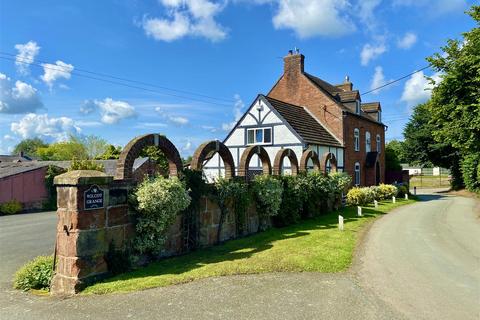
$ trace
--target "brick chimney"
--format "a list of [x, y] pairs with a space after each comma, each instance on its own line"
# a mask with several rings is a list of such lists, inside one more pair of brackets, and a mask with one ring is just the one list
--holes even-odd
[[305, 58], [303, 54], [300, 54], [298, 50], [294, 51], [290, 50], [287, 56], [284, 57], [284, 75], [288, 77], [295, 77], [299, 75], [297, 74], [304, 73], [304, 58]]
[[353, 84], [350, 80], [349, 76], [347, 75], [345, 78], [344, 83], [340, 85], [337, 85], [337, 87], [338, 87], [345, 91], [352, 91], [353, 89]]

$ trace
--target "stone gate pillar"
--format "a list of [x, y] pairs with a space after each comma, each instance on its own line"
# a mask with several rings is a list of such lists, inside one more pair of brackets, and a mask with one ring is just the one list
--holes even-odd
[[[108, 248], [108, 218], [109, 188], [114, 178], [101, 172], [92, 170], [79, 170], [69, 172], [55, 177], [54, 182], [57, 187], [57, 213], [58, 217], [56, 241], [56, 261], [55, 274], [52, 280], [51, 294], [69, 295], [77, 293], [88, 280], [108, 272], [104, 255]], [[120, 214], [126, 216], [128, 209], [126, 205]]]

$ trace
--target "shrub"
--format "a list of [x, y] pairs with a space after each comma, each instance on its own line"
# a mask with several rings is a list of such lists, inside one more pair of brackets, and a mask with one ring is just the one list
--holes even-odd
[[134, 248], [141, 253], [158, 254], [162, 249], [168, 229], [174, 222], [177, 214], [189, 206], [191, 199], [185, 187], [177, 177], [165, 178], [159, 176], [151, 179], [147, 179], [142, 182], [134, 193], [137, 203], [137, 209], [139, 216], [136, 226], [137, 235], [134, 241]]
[[15, 199], [14, 199], [7, 202], [0, 204], [0, 212], [4, 214], [14, 214], [19, 213], [22, 209], [22, 204], [18, 201]]
[[282, 199], [283, 190], [281, 181], [272, 176], [266, 175], [259, 175], [254, 178], [252, 186], [252, 190], [255, 197], [256, 204], [257, 208], [257, 212], [259, 216], [260, 220], [259, 229], [265, 229], [266, 227], [267, 218], [277, 215], [279, 211]]
[[280, 176], [279, 179], [281, 180], [283, 189], [282, 198], [280, 209], [278, 215], [274, 216], [273, 221], [276, 226], [280, 227], [288, 225], [293, 224], [299, 221], [300, 217], [300, 211], [302, 210], [303, 204], [305, 197], [306, 191], [302, 187], [301, 182], [300, 184], [301, 179], [297, 176]]
[[409, 194], [409, 190], [408, 190], [407, 186], [403, 185], [401, 185], [397, 187], [397, 196], [402, 197], [403, 197], [407, 194]]
[[350, 189], [348, 193], [347, 194], [347, 204], [352, 205], [365, 205], [369, 203], [373, 202], [375, 194], [372, 188], [368, 187], [362, 187], [364, 188], [357, 187], [353, 187], [355, 188]]
[[308, 217], [315, 216], [319, 215], [326, 207], [326, 203], [329, 196], [333, 191], [333, 187], [330, 178], [319, 172], [311, 172], [306, 175], [305, 189], [307, 190], [308, 194], [306, 197], [305, 206], [306, 212], [304, 212]]
[[70, 166], [68, 170], [68, 171], [79, 170], [95, 170], [99, 171], [104, 172], [104, 168], [103, 164], [98, 163], [93, 160], [83, 159], [84, 160], [79, 160], [75, 158], [73, 158]]
[[347, 191], [347, 190], [350, 185], [352, 180], [351, 176], [344, 172], [335, 172], [329, 174], [329, 178], [331, 179], [332, 185], [332, 189], [335, 194], [339, 195]]
[[49, 289], [52, 276], [53, 276], [53, 256], [39, 256], [34, 259], [23, 266], [15, 273], [13, 287], [19, 289], [26, 291], [32, 289]]
[[465, 156], [461, 163], [461, 169], [464, 182], [466, 188], [470, 191], [474, 192], [480, 190], [480, 155], [476, 154], [470, 154]]
[[385, 184], [381, 184], [376, 188], [378, 188], [377, 191], [378, 192], [379, 200], [385, 199], [389, 199], [397, 195], [397, 188], [393, 185]]

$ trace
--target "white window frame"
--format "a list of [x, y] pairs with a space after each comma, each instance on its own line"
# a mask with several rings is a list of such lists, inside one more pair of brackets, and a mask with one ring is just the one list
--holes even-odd
[[[250, 128], [246, 129], [246, 144], [249, 145], [268, 145], [272, 144], [273, 138], [273, 127], [262, 127], [260, 128]], [[265, 142], [265, 130], [270, 130], [270, 140], [269, 142]], [[257, 132], [258, 130], [262, 131], [262, 141], [260, 142], [256, 141], [257, 136]], [[253, 131], [253, 135], [254, 140], [253, 142], [249, 142], [248, 136], [250, 131]]]
[[369, 131], [366, 131], [365, 136], [365, 147], [366, 153], [371, 152], [371, 135]]
[[376, 150], [380, 155], [381, 151], [381, 138], [379, 134], [377, 134], [376, 137]]
[[358, 128], [355, 128], [354, 131], [354, 149], [356, 152], [360, 151], [360, 132]]
[[361, 170], [359, 161], [354, 164], [354, 182], [356, 186], [359, 186], [361, 181], [360, 180], [361, 175], [360, 177]]

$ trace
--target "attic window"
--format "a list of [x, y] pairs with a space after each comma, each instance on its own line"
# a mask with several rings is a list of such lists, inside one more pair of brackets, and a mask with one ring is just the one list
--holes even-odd
[[272, 128], [257, 128], [253, 129], [247, 129], [247, 144], [270, 144], [272, 141]]
[[360, 101], [358, 100], [356, 100], [356, 112], [355, 110], [356, 114], [360, 114]]

